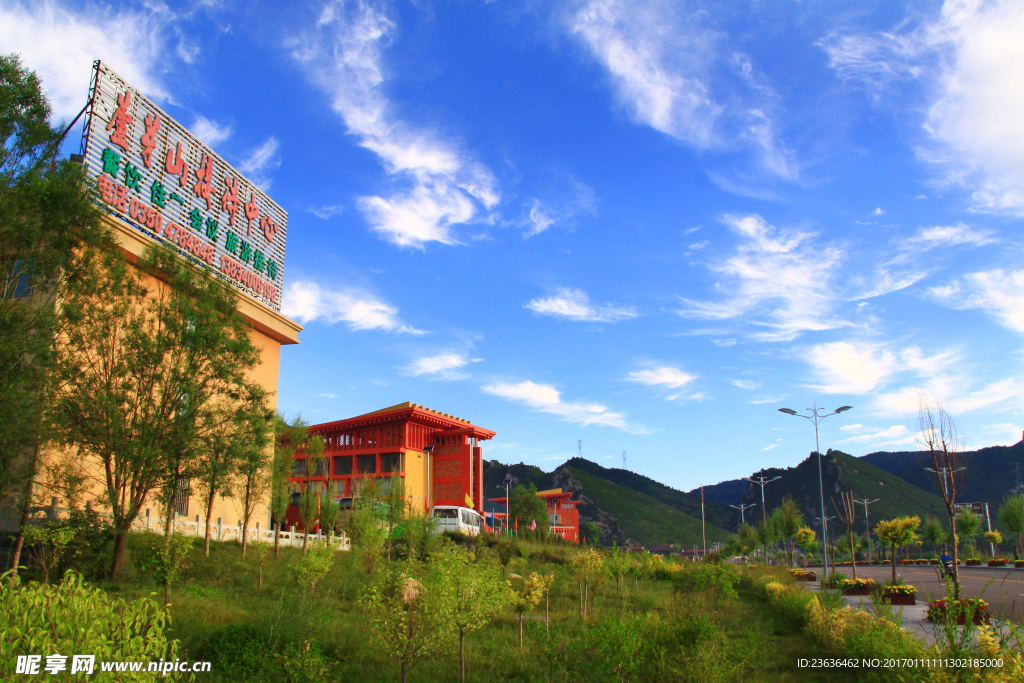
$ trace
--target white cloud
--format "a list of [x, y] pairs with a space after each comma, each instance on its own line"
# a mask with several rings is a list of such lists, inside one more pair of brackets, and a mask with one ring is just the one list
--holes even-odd
[[838, 295], [834, 292], [833, 278], [844, 255], [837, 247], [811, 244], [812, 233], [781, 230], [767, 223], [759, 215], [737, 216], [724, 216], [724, 222], [739, 235], [741, 241], [735, 253], [723, 261], [709, 265], [711, 270], [728, 278], [726, 283], [717, 283], [716, 287], [728, 293], [724, 300], [717, 302], [700, 302], [683, 298], [688, 307], [678, 312], [684, 317], [723, 320], [747, 317], [753, 325], [765, 330], [752, 335], [764, 341], [790, 341], [805, 331], [817, 331], [838, 328], [850, 324], [833, 314]]
[[873, 211], [871, 215], [878, 216], [882, 216], [885, 212], [880, 206]]
[[211, 148], [215, 147], [230, 138], [233, 133], [233, 126], [229, 124], [221, 124], [215, 121], [199, 115], [190, 128], [191, 132], [199, 139]]
[[564, 420], [585, 426], [596, 425], [613, 427], [631, 432], [622, 413], [615, 412], [600, 404], [594, 403], [567, 403], [562, 400], [560, 392], [551, 385], [538, 384], [528, 380], [517, 383], [497, 383], [481, 387], [484, 392], [524, 404], [539, 411], [559, 416]]
[[796, 179], [798, 175], [793, 152], [780, 140], [773, 114], [776, 97], [747, 56], [724, 45], [726, 34], [706, 21], [707, 12], [693, 11], [671, 0], [651, 0], [642, 3], [622, 0], [589, 0], [567, 18], [567, 29], [609, 73], [617, 99], [635, 122], [646, 125], [701, 150], [740, 148], [753, 149], [762, 168], [779, 178]]
[[315, 397], [320, 398], [326, 398], [333, 399], [338, 397], [338, 395], [337, 394], [329, 393], [320, 393], [315, 396]]
[[774, 449], [778, 447], [779, 445], [778, 443], [774, 443], [762, 449], [764, 451], [769, 451]]
[[328, 219], [339, 214], [343, 213], [345, 209], [345, 205], [331, 205], [318, 208], [307, 209], [309, 212], [321, 219]]
[[264, 191], [269, 189], [270, 182], [267, 176], [281, 166], [281, 160], [277, 153], [279, 142], [274, 136], [270, 136], [265, 142], [252, 150], [247, 158], [242, 161], [239, 168], [245, 174], [253, 178]]
[[552, 296], [531, 300], [525, 307], [539, 314], [566, 318], [577, 321], [612, 322], [637, 316], [635, 309], [631, 307], [609, 305], [603, 306], [591, 306], [588, 295], [583, 290], [564, 288], [558, 288]]
[[553, 226], [571, 223], [574, 218], [580, 215], [596, 215], [597, 200], [593, 189], [571, 176], [568, 175], [554, 179], [548, 192], [548, 197], [543, 200], [535, 198], [531, 201], [528, 215], [521, 223], [525, 229], [524, 237], [530, 237], [545, 231]]
[[1001, 325], [1020, 333], [1024, 333], [1024, 271], [1011, 271], [993, 270], [965, 275], [961, 279], [946, 286], [932, 288], [930, 291], [933, 296], [950, 307], [958, 309], [978, 309], [984, 311], [996, 319]]
[[472, 159], [456, 144], [442, 139], [431, 131], [415, 129], [397, 117], [385, 93], [384, 51], [393, 39], [397, 27], [385, 10], [365, 0], [354, 2], [331, 2], [326, 4], [314, 29], [289, 41], [294, 56], [309, 78], [329, 96], [332, 107], [362, 146], [375, 153], [396, 184], [386, 196], [365, 196], [357, 202], [372, 227], [394, 244], [422, 249], [427, 242], [458, 243], [453, 227], [476, 219], [481, 207], [489, 210], [496, 206], [500, 198], [496, 180], [488, 169]]
[[317, 283], [306, 281], [293, 281], [285, 292], [283, 299], [282, 312], [304, 324], [314, 320], [322, 320], [328, 324], [344, 322], [353, 330], [379, 330], [412, 334], [424, 334], [424, 332], [402, 323], [398, 316], [397, 308], [378, 299], [371, 294], [357, 289], [334, 291], [322, 290]]
[[98, 58], [154, 100], [165, 101], [170, 98], [157, 76], [167, 68], [167, 27], [173, 19], [164, 6], [143, 10], [115, 10], [94, 5], [71, 9], [53, 0], [32, 0], [28, 2], [6, 2], [0, 5], [0, 44], [4, 53], [14, 52], [22, 56], [24, 65], [38, 74], [56, 117], [69, 121], [81, 110], [87, 100], [90, 72], [93, 61]]
[[[976, 207], [1024, 215], [1024, 129], [1019, 125], [1024, 116], [1024, 42], [1020, 38], [1024, 29], [1024, 4], [1010, 0], [946, 0], [938, 14], [924, 18], [910, 16], [891, 31], [872, 35], [829, 35], [822, 43], [838, 76], [850, 82], [865, 85], [877, 102], [911, 109], [911, 115], [922, 115], [925, 138], [918, 156], [943, 170], [947, 182], [961, 183], [971, 189]], [[911, 97], [903, 86], [909, 83], [920, 86], [924, 101]]]
[[849, 443], [868, 443], [875, 447], [890, 445], [908, 445], [916, 442], [915, 435], [904, 425], [895, 425], [885, 429], [871, 429], [861, 434], [835, 442], [838, 444]]
[[712, 339], [712, 343], [720, 347], [732, 347], [737, 343], [737, 339]]
[[936, 226], [928, 228], [922, 228], [912, 237], [907, 240], [910, 244], [928, 249], [935, 247], [964, 245], [981, 246], [999, 241], [989, 231], [981, 230], [976, 230], [962, 223], [956, 225], [948, 226]]
[[450, 380], [465, 379], [469, 375], [457, 371], [470, 363], [477, 362], [483, 359], [470, 359], [461, 353], [445, 353], [437, 355], [419, 358], [406, 368], [406, 373], [415, 376], [429, 376], [434, 378]]
[[628, 379], [637, 382], [650, 386], [662, 386], [677, 389], [694, 380], [697, 376], [672, 366], [661, 366], [654, 368], [642, 370], [629, 373]]
[[872, 391], [881, 386], [896, 369], [897, 359], [893, 353], [877, 346], [868, 345], [860, 347], [848, 342], [835, 342], [814, 346], [807, 354], [807, 358], [824, 384], [814, 387], [826, 393], [864, 394]]
[[741, 380], [732, 380], [731, 383], [735, 386], [742, 389], [749, 390], [753, 390], [759, 388], [760, 384], [751, 381]]

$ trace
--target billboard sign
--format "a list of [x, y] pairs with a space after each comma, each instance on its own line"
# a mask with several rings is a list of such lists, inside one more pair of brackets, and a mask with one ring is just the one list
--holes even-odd
[[254, 184], [102, 62], [94, 62], [91, 100], [82, 151], [87, 172], [96, 179], [102, 208], [117, 219], [156, 240], [176, 246], [179, 252], [214, 270], [240, 290], [276, 311], [280, 311], [288, 214]]
[[956, 514], [964, 510], [968, 510], [979, 516], [985, 516], [985, 503], [955, 503], [953, 506], [953, 512]]

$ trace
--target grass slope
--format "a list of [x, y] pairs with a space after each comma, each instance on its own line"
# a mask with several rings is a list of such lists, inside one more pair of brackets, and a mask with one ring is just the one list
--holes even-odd
[[[585, 495], [592, 499], [597, 507], [617, 517], [626, 535], [645, 545], [661, 543], [676, 543], [686, 547], [702, 544], [701, 522], [699, 517], [694, 517], [651, 496], [594, 475], [580, 467], [566, 466], [584, 488]], [[708, 544], [726, 540], [731, 534], [710, 523], [706, 527]]]

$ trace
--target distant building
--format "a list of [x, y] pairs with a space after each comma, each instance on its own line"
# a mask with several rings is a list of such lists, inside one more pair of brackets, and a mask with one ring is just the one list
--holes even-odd
[[325, 441], [324, 458], [318, 471], [307, 473], [307, 455], [301, 451], [296, 454], [290, 479], [292, 492], [298, 492], [311, 483], [320, 494], [326, 486], [335, 497], [354, 497], [369, 479], [375, 479], [380, 491], [388, 491], [396, 477], [403, 481], [406, 499], [413, 505], [427, 508], [436, 505], [466, 506], [483, 514], [483, 459], [481, 442], [493, 438], [496, 432], [473, 425], [470, 421], [407, 402], [351, 418], [309, 426], [310, 433], [321, 435]]
[[[549, 524], [552, 534], [560, 536], [566, 540], [579, 543], [579, 516], [577, 506], [580, 501], [574, 501], [570, 500], [573, 494], [558, 488], [538, 492], [538, 496], [546, 503], [549, 519]], [[492, 502], [499, 505], [502, 513], [509, 502], [506, 497], [488, 499]], [[506, 519], [506, 515], [496, 511], [495, 516], [499, 521]]]

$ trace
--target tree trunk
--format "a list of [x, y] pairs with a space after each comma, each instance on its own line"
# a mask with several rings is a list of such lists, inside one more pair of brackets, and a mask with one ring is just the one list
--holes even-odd
[[955, 521], [951, 506], [947, 506], [947, 510], [950, 522], [950, 536], [951, 544], [953, 551], [952, 558], [954, 589], [954, 598], [959, 600], [960, 589], [958, 567], [958, 545], [956, 535]]
[[262, 561], [261, 561], [258, 568], [258, 593], [261, 593], [262, 585]]
[[588, 618], [589, 606], [589, 580], [585, 578], [584, 583], [584, 619]]
[[277, 560], [279, 555], [280, 526], [280, 522], [277, 520], [275, 520], [274, 553], [274, 559]]
[[126, 538], [127, 532], [119, 529], [116, 533], [111, 570], [110, 571], [110, 578], [114, 578], [119, 575], [122, 569], [126, 546]]
[[401, 666], [401, 670], [400, 677], [401, 683], [406, 683], [407, 679], [406, 677], [407, 671], [407, 665], [405, 661], [402, 661]]
[[545, 620], [546, 630], [549, 635], [550, 632], [550, 627], [549, 604], [549, 592], [545, 590]]
[[461, 683], [465, 683], [465, 658], [464, 649], [465, 631], [460, 628], [460, 643], [459, 647], [460, 659], [460, 677]]
[[852, 534], [850, 535], [851, 557], [851, 561], [852, 577], [855, 581], [857, 577], [856, 572], [856, 563], [854, 545], [854, 538]]
[[205, 544], [205, 557], [209, 557], [209, 553], [211, 536], [211, 516], [215, 498], [215, 486], [211, 484], [208, 500], [206, 515]]
[[519, 631], [520, 647], [521, 653], [523, 650], [523, 614], [521, 611], [519, 614]]
[[37, 442], [34, 449], [33, 460], [29, 471], [29, 475], [25, 490], [25, 499], [22, 506], [22, 513], [20, 523], [19, 533], [14, 547], [12, 562], [12, 568], [15, 577], [17, 577], [20, 562], [20, 558], [24, 543], [24, 533], [29, 519], [34, 488], [35, 463], [37, 462], [39, 447]]
[[895, 585], [896, 577], [896, 565], [897, 557], [896, 548], [895, 544], [891, 544], [891, 562], [892, 580], [892, 584]]
[[170, 594], [169, 581], [165, 578], [163, 582], [164, 590], [164, 606], [166, 609], [169, 604]]
[[582, 582], [578, 582], [580, 600], [579, 603], [579, 618], [582, 619], [583, 617], [583, 586]]

